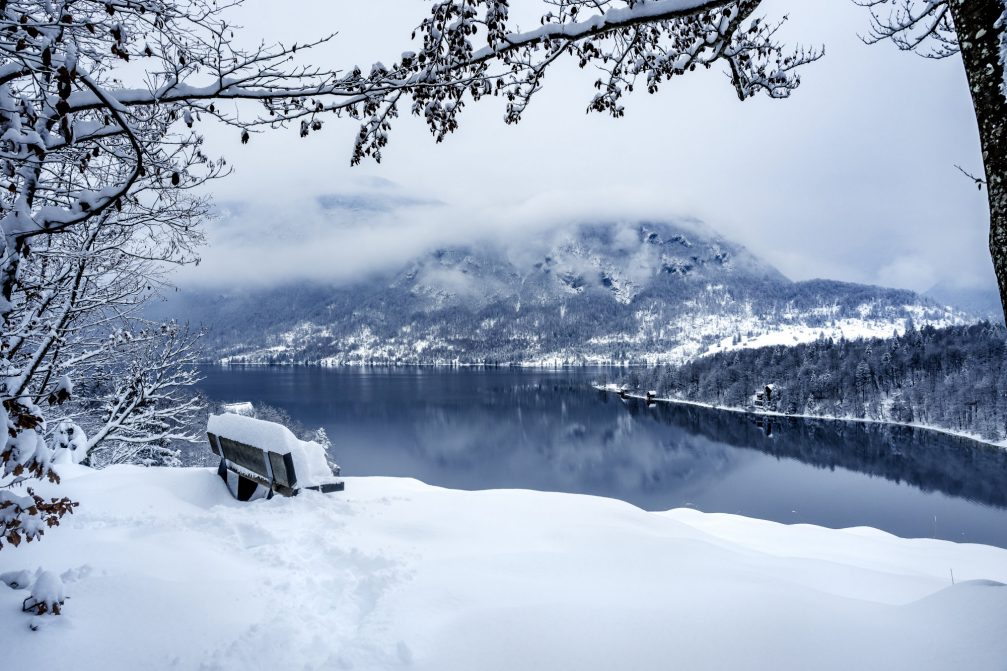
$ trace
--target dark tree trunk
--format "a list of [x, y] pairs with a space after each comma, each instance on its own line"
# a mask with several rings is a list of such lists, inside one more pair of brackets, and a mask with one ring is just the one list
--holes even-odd
[[948, 4], [952, 13], [977, 118], [986, 177], [990, 214], [989, 246], [1004, 311], [1007, 317], [1007, 100], [1003, 91], [1004, 73], [1000, 58], [1000, 41], [1002, 30], [993, 26], [1004, 12], [1004, 0], [949, 0]]

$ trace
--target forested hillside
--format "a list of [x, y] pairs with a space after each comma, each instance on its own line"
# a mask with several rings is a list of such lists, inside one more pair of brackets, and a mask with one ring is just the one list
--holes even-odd
[[659, 396], [729, 407], [758, 409], [757, 393], [763, 392], [763, 409], [790, 414], [864, 418], [923, 424], [976, 435], [996, 441], [1007, 439], [1007, 330], [1002, 326], [984, 322], [967, 326], [909, 328], [902, 336], [856, 340], [822, 338], [807, 344], [735, 350], [697, 359], [680, 366], [665, 366], [628, 373], [623, 381], [636, 390], [656, 390]]
[[216, 358], [233, 363], [319, 363], [325, 365], [380, 363], [505, 364], [677, 363], [709, 351], [814, 340], [821, 332], [831, 337], [885, 336], [903, 328], [907, 320], [944, 326], [973, 320], [969, 314], [909, 291], [823, 280], [792, 282], [771, 265], [696, 220], [673, 222], [617, 222], [572, 224], [543, 235], [519, 236], [505, 242], [484, 240], [423, 253], [400, 268], [359, 279], [349, 285], [302, 285], [181, 292], [164, 306], [168, 313], [210, 327], [206, 342]]

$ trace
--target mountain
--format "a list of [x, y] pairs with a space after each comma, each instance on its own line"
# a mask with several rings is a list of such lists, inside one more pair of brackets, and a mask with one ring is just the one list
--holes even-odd
[[438, 363], [586, 363], [625, 361], [681, 361], [701, 353], [765, 344], [807, 341], [822, 337], [889, 336], [907, 323], [945, 325], [971, 321], [966, 313], [940, 305], [913, 292], [822, 280], [794, 283], [770, 265], [697, 221], [686, 220], [673, 223], [590, 223], [504, 242], [488, 241], [433, 250], [392, 271], [374, 274], [347, 285], [297, 283], [265, 289], [236, 288], [223, 291], [181, 291], [160, 310], [211, 327], [207, 342], [216, 357], [230, 362], [347, 364], [373, 362]]

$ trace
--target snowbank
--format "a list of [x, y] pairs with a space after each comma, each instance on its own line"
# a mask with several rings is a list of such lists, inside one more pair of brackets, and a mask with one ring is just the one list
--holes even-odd
[[226, 403], [222, 405], [222, 409], [227, 413], [231, 413], [239, 415], [254, 417], [255, 413], [254, 405], [250, 402], [244, 402]]
[[1007, 551], [985, 546], [898, 538], [872, 529], [831, 530], [680, 510], [652, 514], [618, 501], [584, 496], [509, 490], [472, 492], [438, 489], [409, 479], [350, 478], [345, 495], [306, 494], [245, 504], [234, 501], [211, 469], [112, 468], [97, 472], [67, 463], [60, 491], [82, 501], [79, 510], [40, 542], [0, 552], [0, 573], [42, 566], [61, 575], [67, 597], [62, 614], [32, 633], [19, 605], [28, 592], [0, 586], [0, 637], [5, 661], [17, 668], [148, 669], [582, 669], [1002, 669], [1007, 651]]
[[221, 415], [211, 415], [208, 422], [208, 432], [279, 454], [291, 453], [297, 480], [297, 487], [317, 486], [334, 480], [334, 475], [326, 458], [325, 448], [317, 442], [300, 440], [287, 428], [280, 424], [257, 419], [248, 416], [228, 413]]

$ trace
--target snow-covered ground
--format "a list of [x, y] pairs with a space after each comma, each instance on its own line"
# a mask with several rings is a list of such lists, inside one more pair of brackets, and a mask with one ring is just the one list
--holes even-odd
[[[854, 340], [891, 337], [893, 333], [904, 334], [906, 325], [905, 320], [900, 320], [896, 323], [880, 320], [844, 319], [835, 321], [830, 327], [814, 327], [799, 323], [782, 325], [775, 329], [754, 333], [752, 337], [744, 336], [738, 338], [736, 343], [730, 335], [704, 350], [699, 356], [708, 356], [719, 352], [775, 346], [779, 345], [790, 346], [812, 342], [822, 338]], [[938, 326], [948, 326], [953, 324], [940, 322]]]
[[61, 491], [81, 501], [79, 511], [39, 542], [0, 552], [0, 572], [41, 566], [65, 575], [65, 613], [33, 633], [19, 607], [27, 592], [0, 587], [0, 658], [5, 669], [147, 669], [645, 669], [1004, 669], [1007, 651], [1007, 551], [986, 546], [897, 538], [873, 529], [831, 530], [680, 510], [652, 514], [618, 501], [584, 496], [511, 490], [468, 492], [441, 489], [403, 478], [348, 478], [346, 493], [238, 503], [211, 470], [114, 467], [99, 472], [64, 464]]

